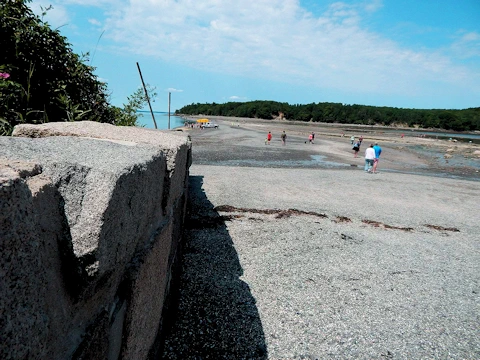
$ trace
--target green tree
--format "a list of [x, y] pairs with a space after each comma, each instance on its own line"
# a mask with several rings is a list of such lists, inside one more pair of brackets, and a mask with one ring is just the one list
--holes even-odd
[[[138, 126], [139, 110], [144, 108], [147, 104], [147, 98], [143, 89], [144, 88], [138, 88], [132, 95], [127, 98], [127, 103], [123, 105], [123, 108], [115, 107], [113, 108], [114, 114], [114, 124], [120, 126]], [[148, 84], [146, 86], [149, 98], [152, 102], [157, 95], [154, 87], [153, 87]]]
[[378, 124], [387, 125], [406, 124], [410, 126], [418, 125], [422, 127], [450, 129], [457, 131], [467, 131], [480, 130], [480, 108], [473, 108], [462, 110], [434, 110], [408, 109], [388, 107], [379, 107], [360, 105], [344, 105], [340, 103], [295, 104], [281, 103], [273, 101], [252, 101], [244, 103], [206, 104], [191, 104], [180, 109], [175, 113], [197, 115], [220, 114], [226, 116], [230, 116], [271, 119], [282, 112], [288, 120], [312, 121], [320, 121], [329, 123], [358, 124], [373, 125]]
[[49, 25], [31, 11], [26, 4], [32, 0], [3, 0], [0, 4], [0, 27], [1, 31], [0, 42], [0, 72], [9, 76], [0, 78], [0, 116], [2, 123], [0, 130], [2, 135], [9, 134], [15, 125], [21, 123], [40, 123], [50, 121], [62, 121], [87, 119], [105, 122], [115, 123], [115, 111], [109, 104], [106, 84], [98, 80], [93, 73], [94, 68], [86, 64], [89, 55], [81, 56], [74, 53], [66, 39], [58, 30], [51, 29]]

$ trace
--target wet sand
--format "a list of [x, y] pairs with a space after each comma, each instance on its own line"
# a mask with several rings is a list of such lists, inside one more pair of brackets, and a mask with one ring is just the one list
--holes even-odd
[[[475, 180], [480, 180], [480, 145], [475, 143], [457, 142], [411, 136], [411, 130], [405, 129], [406, 136], [401, 139], [399, 129], [349, 125], [336, 125], [279, 121], [270, 121], [242, 118], [209, 117], [220, 125], [220, 129], [188, 129], [193, 141], [195, 162], [199, 164], [268, 167], [334, 168], [338, 169], [361, 170], [364, 165], [364, 150], [372, 143], [378, 143], [382, 148], [382, 154], [379, 166], [379, 171], [408, 173]], [[358, 158], [354, 158], [350, 138], [353, 134], [356, 138], [363, 136], [363, 141]], [[279, 136], [284, 129], [287, 134], [287, 144], [283, 147]], [[270, 145], [264, 145], [267, 132], [272, 131], [273, 137]], [[314, 144], [309, 143], [308, 136], [311, 132], [315, 132]]]

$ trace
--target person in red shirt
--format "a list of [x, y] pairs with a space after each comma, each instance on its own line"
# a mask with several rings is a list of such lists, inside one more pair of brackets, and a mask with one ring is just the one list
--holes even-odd
[[271, 132], [268, 132], [267, 137], [267, 144], [269, 145], [272, 138], [272, 136]]

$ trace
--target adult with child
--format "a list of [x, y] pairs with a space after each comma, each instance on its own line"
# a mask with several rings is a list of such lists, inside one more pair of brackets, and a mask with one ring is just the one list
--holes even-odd
[[380, 146], [379, 146], [377, 142], [373, 147], [374, 151], [375, 151], [375, 155], [373, 167], [373, 173], [377, 173], [377, 169], [379, 160], [382, 150]]

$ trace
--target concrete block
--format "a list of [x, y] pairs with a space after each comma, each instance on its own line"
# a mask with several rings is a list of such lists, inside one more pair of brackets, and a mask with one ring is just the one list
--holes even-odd
[[181, 238], [191, 155], [190, 143], [184, 134], [132, 128], [120, 128], [102, 124], [86, 122], [16, 127], [16, 135], [33, 137], [0, 137], [0, 249], [2, 256], [0, 260], [0, 359], [30, 358], [61, 359], [146, 359], [151, 353], [161, 327], [165, 297], [169, 290], [173, 261], [178, 258], [178, 244]]
[[109, 356], [109, 333], [110, 329], [109, 322], [109, 317], [107, 311], [102, 311], [88, 327], [83, 335], [83, 340], [75, 352], [71, 357], [72, 360], [106, 360]]
[[90, 277], [100, 277], [124, 266], [131, 258], [138, 244], [151, 234], [163, 220], [161, 205], [163, 194], [163, 181], [166, 170], [166, 159], [157, 148], [150, 146], [121, 145], [113, 142], [90, 139], [66, 137], [55, 137], [36, 139], [1, 137], [0, 142], [3, 157], [11, 161], [29, 161], [41, 164], [43, 174], [51, 178], [53, 183], [61, 195], [72, 241], [73, 251]]
[[146, 359], [149, 352], [155, 342], [160, 324], [169, 270], [168, 263], [172, 238], [172, 224], [168, 223], [154, 238], [152, 244], [136, 254], [128, 272], [129, 290], [129, 303], [126, 318], [122, 359]]
[[[46, 287], [47, 280], [43, 271], [42, 259], [38, 255], [41, 245], [35, 229], [36, 225], [32, 201], [32, 195], [25, 181], [14, 169], [1, 165], [0, 170], [0, 282], [0, 359], [18, 359], [29, 358], [32, 353], [36, 354], [40, 357], [46, 357], [48, 353], [47, 342], [50, 320], [47, 312]], [[24, 174], [30, 172], [37, 164], [30, 164], [22, 170]]]
[[63, 199], [49, 177], [45, 176], [39, 164], [14, 161], [9, 165], [3, 158], [0, 162], [0, 251], [0, 274], [2, 281], [0, 288], [0, 352], [0, 358], [5, 359], [27, 358], [62, 359], [71, 357], [77, 347], [88, 325], [96, 315], [98, 304], [91, 309], [86, 306], [76, 307], [72, 298], [82, 280], [82, 271], [79, 260], [74, 256], [68, 224], [62, 207]]
[[187, 145], [183, 145], [174, 151], [168, 151], [167, 154], [169, 172], [165, 182], [167, 186], [165, 187], [164, 208], [172, 209], [176, 202], [187, 192], [188, 186], [189, 167], [191, 160], [191, 152]]
[[109, 345], [108, 360], [115, 360], [119, 359], [121, 353], [123, 333], [124, 326], [124, 322], [126, 314], [127, 305], [126, 301], [121, 301], [123, 302], [119, 303], [112, 315], [110, 322], [111, 324], [109, 334]]
[[165, 154], [167, 162], [167, 173], [164, 181], [165, 183], [164, 199], [163, 203], [164, 209], [172, 205], [175, 201], [186, 188], [186, 178], [188, 178], [188, 169], [192, 163], [191, 148], [191, 144], [186, 134], [175, 131], [157, 130], [134, 127], [124, 127], [101, 123], [88, 121], [80, 122], [55, 122], [38, 125], [25, 124], [16, 126], [12, 136], [21, 137], [29, 137], [72, 136], [102, 139], [106, 139], [119, 142], [123, 144], [144, 144], [154, 146]]

